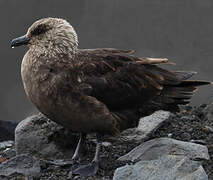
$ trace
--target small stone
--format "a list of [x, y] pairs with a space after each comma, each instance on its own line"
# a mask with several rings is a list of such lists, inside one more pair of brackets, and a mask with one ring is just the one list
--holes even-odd
[[189, 141], [191, 139], [191, 135], [189, 133], [185, 132], [181, 134], [181, 137], [183, 141]]
[[205, 107], [203, 113], [204, 111], [204, 113], [207, 117], [207, 118], [210, 122], [213, 121], [213, 102], [210, 103]]
[[4, 142], [0, 142], [0, 150], [4, 150], [5, 149], [13, 146], [14, 145], [14, 141], [2, 141]]
[[171, 138], [173, 134], [171, 133], [170, 132], [167, 136], [170, 138]]
[[194, 117], [190, 116], [182, 116], [180, 119], [183, 121], [193, 121], [194, 119]]
[[73, 175], [71, 170], [68, 174], [68, 177], [67, 178], [71, 180], [72, 178], [73, 180]]
[[213, 127], [207, 126], [206, 125], [204, 129], [205, 131], [205, 132], [209, 133], [213, 133]]
[[2, 154], [2, 156], [7, 158], [8, 159], [12, 158], [12, 157], [16, 156], [16, 152], [15, 149], [11, 148], [8, 148], [4, 150]]
[[1, 163], [7, 160], [5, 157], [0, 157], [0, 163]]
[[105, 148], [106, 147], [112, 146], [112, 143], [108, 142], [102, 142], [102, 144]]
[[189, 133], [193, 132], [193, 128], [189, 128], [188, 131]]

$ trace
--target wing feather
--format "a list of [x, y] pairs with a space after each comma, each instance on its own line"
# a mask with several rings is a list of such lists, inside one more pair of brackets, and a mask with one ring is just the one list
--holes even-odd
[[[152, 72], [155, 68], [154, 64], [168, 63], [168, 60], [163, 58], [139, 58], [135, 56], [131, 55], [132, 51], [128, 51], [113, 49], [104, 49], [99, 49], [79, 50], [78, 55], [79, 61], [84, 62], [80, 68], [84, 77], [84, 83], [89, 85], [92, 89], [88, 95], [95, 97], [99, 100], [104, 103], [110, 108], [126, 108], [134, 106], [138, 106], [142, 103], [144, 103], [148, 100], [153, 98], [158, 95], [159, 95], [163, 88], [163, 84], [165, 79], [162, 73], [167, 73], [164, 71], [160, 72], [156, 70]], [[169, 76], [176, 76], [173, 74]], [[176, 77], [176, 81], [178, 80]]]

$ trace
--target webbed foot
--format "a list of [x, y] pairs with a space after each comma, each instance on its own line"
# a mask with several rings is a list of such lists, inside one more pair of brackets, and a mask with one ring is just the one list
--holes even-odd
[[86, 177], [95, 175], [97, 173], [99, 166], [99, 165], [98, 161], [93, 161], [89, 164], [85, 165], [81, 165], [75, 169], [72, 170], [72, 173], [75, 175], [79, 175], [83, 177]]
[[80, 175], [81, 177], [85, 177], [92, 176], [96, 174], [99, 168], [99, 154], [102, 141], [102, 135], [97, 133], [96, 136], [97, 137], [97, 141], [95, 155], [91, 163], [86, 165], [79, 165], [79, 166], [75, 168], [73, 166], [72, 170], [72, 174], [75, 175]]

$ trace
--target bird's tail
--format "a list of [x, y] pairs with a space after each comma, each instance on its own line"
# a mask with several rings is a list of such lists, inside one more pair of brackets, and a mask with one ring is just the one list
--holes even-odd
[[185, 72], [181, 71], [175, 72], [170, 72], [168, 71], [155, 66], [150, 66], [150, 72], [154, 73], [164, 78], [163, 87], [163, 88], [160, 94], [151, 100], [145, 103], [142, 103], [139, 108], [134, 108], [126, 110], [121, 110], [117, 112], [114, 112], [114, 115], [118, 117], [119, 121], [120, 128], [119, 128], [121, 131], [127, 128], [138, 126], [137, 125], [140, 117], [143, 117], [151, 114], [158, 110], [166, 110], [171, 112], [175, 112], [179, 111], [179, 105], [185, 105], [191, 102], [190, 101], [190, 100], [196, 91], [198, 87], [199, 86], [211, 84], [213, 83], [208, 81], [194, 80], [187, 80], [192, 77], [196, 72], [189, 71]]
[[212, 82], [199, 80], [187, 80], [195, 74], [197, 73], [195, 72], [186, 72], [179, 71], [174, 73], [178, 78], [180, 80], [179, 83], [171, 84], [166, 85], [160, 95], [158, 96], [150, 102], [148, 106], [149, 106], [153, 107], [149, 109], [160, 110], [158, 109], [168, 110], [174, 112], [174, 111], [178, 111], [179, 109], [178, 105], [185, 105], [190, 103], [190, 100], [196, 91], [198, 87], [199, 86], [212, 84]]

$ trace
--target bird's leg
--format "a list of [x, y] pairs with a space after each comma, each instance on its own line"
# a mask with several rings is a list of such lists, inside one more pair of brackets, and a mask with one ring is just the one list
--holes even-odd
[[81, 148], [82, 144], [84, 144], [86, 138], [86, 134], [84, 133], [80, 133], [80, 136], [77, 146], [73, 155], [72, 158], [73, 161], [77, 161], [79, 158], [80, 150], [80, 146]]
[[86, 134], [84, 133], [80, 133], [80, 137], [76, 148], [71, 160], [70, 159], [68, 160], [43, 160], [48, 164], [53, 164], [59, 166], [73, 165], [72, 166], [71, 170], [72, 169], [77, 169], [79, 166], [77, 162], [80, 156], [80, 152], [81, 148], [84, 143], [86, 138]]
[[79, 167], [73, 171], [73, 174], [77, 174], [81, 176], [88, 177], [86, 176], [91, 176], [96, 174], [98, 170], [99, 166], [99, 154], [102, 141], [102, 137], [103, 137], [102, 135], [97, 133], [96, 136], [97, 141], [95, 155], [91, 163], [87, 165], [83, 165]]
[[79, 160], [80, 155], [80, 151], [81, 147], [84, 143], [86, 138], [86, 134], [84, 133], [80, 133], [80, 137], [76, 148], [74, 153], [72, 157], [72, 168], [71, 169], [73, 170], [78, 168], [79, 166], [80, 165], [76, 162]]

